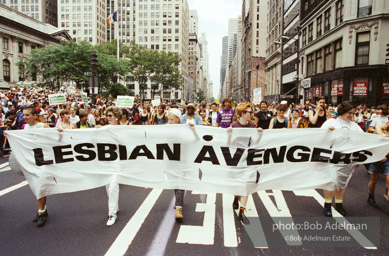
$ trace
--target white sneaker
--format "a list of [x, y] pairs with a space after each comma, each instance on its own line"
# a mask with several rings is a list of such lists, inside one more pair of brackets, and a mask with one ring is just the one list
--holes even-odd
[[108, 217], [107, 226], [111, 226], [115, 224], [117, 217], [113, 215], [109, 215]]

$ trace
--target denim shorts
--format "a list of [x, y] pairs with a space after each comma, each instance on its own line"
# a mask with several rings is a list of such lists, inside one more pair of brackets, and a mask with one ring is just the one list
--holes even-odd
[[370, 164], [370, 167], [368, 172], [371, 174], [378, 174], [389, 175], [389, 160], [384, 161], [386, 162], [377, 162]]

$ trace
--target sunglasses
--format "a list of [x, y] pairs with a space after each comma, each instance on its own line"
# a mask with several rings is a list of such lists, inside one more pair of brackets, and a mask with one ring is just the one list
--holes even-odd
[[244, 114], [248, 113], [252, 114], [254, 112], [252, 111], [243, 111]]
[[108, 114], [107, 117], [113, 117], [113, 115], [112, 114]]

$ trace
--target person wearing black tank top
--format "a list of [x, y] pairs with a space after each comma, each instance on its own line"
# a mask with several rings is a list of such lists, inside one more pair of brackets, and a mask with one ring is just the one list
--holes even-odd
[[287, 105], [283, 104], [278, 104], [276, 107], [277, 112], [277, 116], [271, 120], [269, 125], [269, 129], [277, 129], [288, 128], [288, 119], [286, 119], [284, 115], [287, 110]]
[[309, 122], [310, 120], [309, 128], [320, 128], [327, 119], [327, 117], [325, 109], [325, 98], [320, 96], [316, 102], [316, 109], [314, 110], [309, 110], [308, 114], [309, 116]]

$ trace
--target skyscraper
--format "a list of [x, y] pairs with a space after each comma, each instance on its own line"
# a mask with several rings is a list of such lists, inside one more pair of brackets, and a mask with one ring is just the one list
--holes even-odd
[[106, 10], [106, 5], [104, 0], [60, 0], [58, 3], [58, 14], [59, 20], [58, 24], [59, 28], [66, 29], [71, 36], [78, 42], [83, 41], [87, 41], [94, 45], [104, 43], [106, 38], [106, 19], [107, 15]]
[[[116, 38], [118, 33], [119, 40], [127, 44], [133, 41], [147, 49], [163, 50], [167, 51], [176, 52], [181, 56], [182, 60], [180, 65], [180, 69], [183, 76], [183, 80], [182, 90], [163, 89], [163, 99], [189, 99], [189, 76], [188, 69], [189, 47], [189, 7], [186, 0], [180, 1], [166, 1], [122, 0], [108, 1], [107, 10], [107, 15], [116, 11], [118, 21], [116, 26], [120, 30], [116, 34], [114, 30], [115, 28], [114, 24], [108, 27], [107, 36], [107, 40], [112, 40]], [[139, 94], [139, 86], [130, 78], [126, 86], [136, 93], [134, 94]], [[144, 97], [151, 98], [151, 93], [149, 89]], [[113, 6], [116, 1], [118, 3], [118, 7]]]
[[[0, 1], [1, 3], [6, 5], [15, 10], [25, 14], [41, 22], [50, 24], [54, 26], [58, 27], [57, 8], [57, 1], [47, 0], [6, 0], [4, 1]], [[61, 0], [62, 3], [66, 0]], [[69, 0], [66, 1], [69, 2]]]

